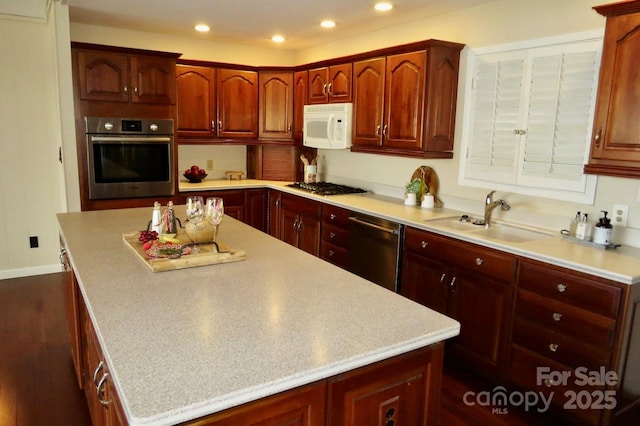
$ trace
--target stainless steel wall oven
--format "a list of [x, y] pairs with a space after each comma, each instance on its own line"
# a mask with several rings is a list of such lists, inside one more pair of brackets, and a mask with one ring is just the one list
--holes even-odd
[[105, 117], [85, 117], [89, 199], [110, 199], [167, 196], [174, 195], [175, 189], [174, 144], [174, 127], [172, 119], [136, 119]]

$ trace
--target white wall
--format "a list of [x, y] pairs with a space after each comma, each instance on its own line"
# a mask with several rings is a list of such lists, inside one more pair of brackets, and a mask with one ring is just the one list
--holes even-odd
[[[58, 149], [62, 145], [57, 81], [56, 36], [52, 10], [46, 23], [25, 19], [13, 19], [0, 15], [0, 56], [4, 58], [0, 74], [0, 278], [4, 278], [60, 271], [57, 257], [59, 249], [57, 222], [54, 214], [65, 209], [63, 165], [58, 162]], [[38, 236], [39, 248], [29, 248], [29, 236]]]

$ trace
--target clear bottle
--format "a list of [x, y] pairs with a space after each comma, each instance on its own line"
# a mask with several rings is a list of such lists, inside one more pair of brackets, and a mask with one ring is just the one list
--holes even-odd
[[162, 215], [162, 234], [177, 234], [177, 223], [173, 206], [173, 202], [169, 200], [167, 207], [164, 211]]
[[581, 220], [581, 215], [580, 211], [578, 211], [575, 217], [572, 221], [570, 225], [570, 228], [569, 232], [571, 236], [576, 236], [577, 232], [577, 227]]
[[592, 236], [593, 232], [593, 228], [592, 224], [588, 221], [588, 214], [585, 213], [582, 217], [582, 220], [577, 224], [576, 231], [576, 238], [584, 240], [591, 241]]

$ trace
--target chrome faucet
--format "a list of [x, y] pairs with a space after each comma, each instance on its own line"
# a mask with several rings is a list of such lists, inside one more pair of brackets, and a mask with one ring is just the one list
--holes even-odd
[[491, 191], [486, 197], [485, 203], [484, 216], [484, 227], [488, 229], [491, 225], [491, 215], [493, 211], [497, 206], [501, 206], [501, 210], [506, 211], [510, 209], [511, 207], [507, 202], [502, 199], [493, 202], [493, 195], [496, 191]]

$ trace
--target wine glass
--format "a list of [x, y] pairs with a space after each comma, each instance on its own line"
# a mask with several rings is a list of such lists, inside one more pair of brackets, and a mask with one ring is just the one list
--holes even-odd
[[213, 237], [212, 241], [215, 243], [216, 242], [217, 228], [221, 221], [223, 217], [224, 213], [224, 206], [223, 199], [218, 197], [212, 197], [206, 199], [205, 213], [205, 217], [208, 222], [212, 225], [213, 229]]
[[[188, 221], [193, 224], [194, 233], [193, 242], [196, 243], [199, 241], [197, 236], [198, 232], [198, 227], [200, 223], [203, 219], [204, 213], [204, 202], [202, 196], [189, 196], [186, 200], [186, 213]], [[193, 251], [197, 252], [198, 251], [195, 245]]]

